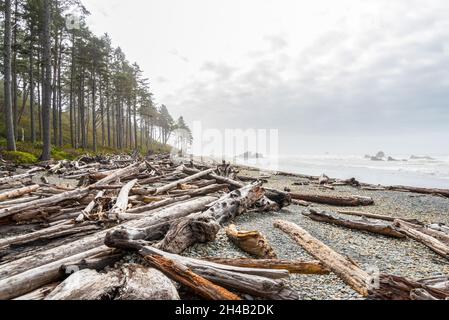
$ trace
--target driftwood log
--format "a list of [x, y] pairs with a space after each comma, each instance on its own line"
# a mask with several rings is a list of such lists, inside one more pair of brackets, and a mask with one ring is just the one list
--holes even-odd
[[368, 232], [396, 238], [405, 238], [405, 235], [397, 231], [396, 230], [391, 223], [378, 222], [370, 221], [367, 219], [354, 220], [350, 220], [339, 217], [332, 213], [323, 211], [324, 212], [319, 212], [313, 209], [308, 209], [310, 210], [303, 211], [303, 215], [304, 215], [315, 221], [328, 223], [349, 228]]
[[306, 194], [294, 193], [290, 193], [291, 198], [293, 199], [322, 204], [325, 204], [337, 206], [368, 206], [374, 204], [374, 200], [368, 197], [354, 196], [340, 196], [322, 195]]
[[238, 231], [234, 224], [226, 228], [226, 233], [229, 239], [237, 246], [244, 251], [256, 257], [266, 259], [274, 259], [278, 257], [275, 252], [268, 242], [268, 241], [260, 232], [256, 231]]
[[289, 260], [265, 259], [247, 259], [243, 258], [235, 259], [211, 258], [206, 257], [205, 260], [220, 264], [229, 265], [238, 267], [249, 268], [270, 269], [274, 269], [287, 270], [291, 273], [296, 274], [314, 274], [323, 275], [331, 273], [321, 262], [315, 261]]
[[245, 211], [256, 203], [264, 195], [264, 190], [258, 185], [250, 185], [226, 195], [217, 201], [207, 210], [200, 213], [196, 213], [179, 220], [171, 225], [170, 229], [165, 237], [157, 246], [159, 249], [174, 253], [180, 253], [195, 243], [202, 243], [215, 240], [216, 235], [219, 230], [221, 225], [229, 221]]
[[126, 232], [115, 231], [108, 234], [105, 241], [106, 245], [115, 248], [133, 250], [137, 250], [141, 256], [160, 256], [179, 263], [187, 267], [197, 274], [217, 284], [226, 288], [264, 298], [280, 300], [295, 300], [299, 298], [296, 292], [286, 287], [283, 281], [277, 279], [288, 277], [289, 274], [287, 270], [262, 269], [250, 268], [242, 268], [181, 256], [163, 251], [147, 245], [141, 241], [130, 240]]
[[395, 220], [394, 226], [398, 231], [419, 242], [423, 244], [429, 248], [436, 253], [449, 260], [449, 246], [443, 242], [419, 230], [422, 227], [417, 226], [401, 220]]
[[306, 231], [297, 225], [290, 222], [279, 220], [275, 222], [274, 226], [287, 234], [306, 251], [314, 257], [319, 260], [328, 268], [332, 271], [357, 292], [366, 297], [369, 293], [368, 288], [372, 280], [369, 274], [360, 268], [360, 266], [348, 258], [336, 252], [326, 245], [312, 236]]
[[47, 296], [45, 300], [179, 300], [179, 296], [176, 289], [170, 280], [157, 270], [137, 265], [132, 264], [123, 266], [119, 269], [104, 273], [100, 273], [94, 270], [86, 269], [76, 272], [66, 279]]

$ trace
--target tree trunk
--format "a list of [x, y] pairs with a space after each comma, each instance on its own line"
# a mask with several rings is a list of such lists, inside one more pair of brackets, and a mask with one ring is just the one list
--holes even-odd
[[7, 151], [16, 151], [16, 147], [13, 114], [12, 100], [11, 81], [11, 0], [5, 0], [5, 17], [4, 52], [4, 85], [5, 121], [7, 137]]
[[274, 226], [287, 234], [311, 255], [322, 262], [325, 266], [331, 270], [357, 292], [366, 297], [369, 295], [369, 287], [372, 282], [372, 279], [368, 273], [363, 270], [354, 262], [346, 257], [342, 256], [320, 241], [313, 237], [306, 231], [298, 226], [290, 222], [279, 220], [275, 222]]
[[45, 72], [43, 86], [43, 103], [42, 107], [43, 137], [43, 151], [41, 157], [41, 161], [46, 161], [51, 159], [51, 128], [50, 124], [51, 96], [51, 44], [50, 37], [51, 15], [51, 0], [44, 0], [43, 3], [43, 40], [42, 38], [44, 68]]
[[373, 205], [374, 203], [373, 199], [367, 197], [353, 196], [340, 196], [320, 195], [306, 194], [290, 193], [291, 197], [296, 200], [301, 200], [316, 203], [325, 204], [337, 206], [366, 206]]
[[275, 252], [268, 242], [268, 241], [260, 232], [256, 231], [238, 231], [234, 224], [226, 228], [226, 233], [229, 239], [237, 246], [244, 251], [256, 257], [264, 259], [274, 259], [278, 257]]
[[312, 208], [307, 212], [303, 212], [303, 216], [304, 215], [315, 221], [328, 223], [354, 229], [382, 235], [397, 238], [405, 238], [405, 236], [394, 228], [392, 224], [385, 223], [381, 222], [373, 222], [366, 219], [356, 220], [349, 220], [334, 216], [333, 214], [326, 212], [318, 212]]

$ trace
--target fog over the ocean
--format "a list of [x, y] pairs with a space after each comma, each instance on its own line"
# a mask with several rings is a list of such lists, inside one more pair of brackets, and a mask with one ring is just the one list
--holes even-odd
[[137, 61], [150, 79], [157, 103], [164, 103], [175, 116], [183, 115], [189, 123], [201, 119], [205, 128], [279, 128], [281, 154], [313, 153], [372, 153], [382, 150], [391, 154], [449, 154], [449, 0], [415, 0], [314, 1], [286, 0], [245, 1], [229, 0], [164, 0], [85, 0], [85, 4], [91, 13], [88, 23], [97, 34], [109, 32], [117, 45], [123, 46], [130, 59]]

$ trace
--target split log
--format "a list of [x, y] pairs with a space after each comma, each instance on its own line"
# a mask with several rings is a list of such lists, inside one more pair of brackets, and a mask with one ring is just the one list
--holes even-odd
[[104, 273], [99, 273], [95, 270], [85, 269], [75, 273], [68, 278], [52, 291], [46, 298], [46, 300], [179, 300], [179, 296], [176, 289], [171, 281], [160, 272], [154, 269], [132, 264], [122, 266], [120, 269]]
[[373, 205], [374, 203], [373, 199], [368, 197], [354, 196], [342, 196], [320, 195], [308, 194], [290, 193], [291, 197], [296, 200], [301, 200], [309, 202], [339, 206], [366, 206]]
[[326, 268], [321, 262], [317, 261], [311, 261], [309, 262], [300, 260], [296, 260], [256, 259], [244, 259], [246, 258], [234, 259], [210, 258], [206, 257], [205, 260], [220, 264], [228, 265], [245, 268], [272, 269], [287, 270], [291, 273], [296, 274], [312, 274], [325, 275], [330, 273], [329, 269]]
[[238, 215], [242, 213], [250, 207], [263, 196], [264, 190], [258, 185], [250, 185], [226, 195], [219, 200], [203, 213], [195, 213], [172, 224], [165, 238], [157, 245], [159, 249], [174, 253], [180, 253], [196, 242], [204, 243], [215, 240], [216, 235], [223, 224], [233, 219]]
[[268, 259], [273, 259], [277, 258], [277, 256], [273, 249], [268, 242], [268, 241], [260, 232], [256, 231], [238, 231], [234, 224], [226, 228], [226, 233], [230, 240], [237, 246], [244, 251], [259, 258]]
[[39, 185], [31, 185], [33, 186], [29, 186], [21, 188], [7, 192], [0, 194], [0, 201], [2, 201], [15, 198], [20, 197], [27, 194], [31, 193], [35, 191], [39, 188]]
[[369, 274], [363, 270], [353, 261], [336, 252], [326, 245], [312, 236], [305, 230], [293, 223], [279, 220], [274, 223], [274, 227], [278, 228], [287, 234], [311, 255], [323, 263], [328, 268], [332, 271], [357, 292], [366, 297], [369, 294], [368, 289], [372, 280]]
[[394, 225], [396, 229], [411, 238], [423, 244], [429, 248], [436, 253], [448, 259], [449, 259], [449, 246], [435, 238], [424, 233], [419, 230], [419, 227], [416, 226], [401, 220], [395, 220]]
[[288, 277], [288, 271], [284, 270], [277, 270], [246, 268], [235, 267], [191, 258], [165, 252], [152, 247], [147, 246], [140, 241], [136, 241], [128, 240], [126, 234], [122, 234], [118, 232], [108, 233], [105, 242], [108, 246], [122, 249], [137, 250], [141, 256], [160, 256], [183, 264], [197, 274], [226, 288], [264, 298], [275, 300], [295, 300], [299, 298], [296, 292], [289, 289], [285, 285], [281, 280], [274, 280], [282, 278]]
[[449, 189], [421, 188], [417, 187], [399, 186], [391, 186], [386, 188], [389, 190], [404, 192], [409, 192], [421, 194], [432, 195], [438, 195], [449, 198]]
[[395, 230], [392, 224], [381, 222], [380, 221], [376, 222], [370, 221], [366, 219], [354, 220], [349, 220], [336, 216], [331, 213], [327, 212], [318, 212], [313, 209], [309, 209], [308, 211], [304, 211], [303, 214], [313, 220], [319, 222], [323, 222], [354, 229], [396, 238], [406, 238], [403, 234]]
[[108, 214], [108, 218], [112, 219], [121, 220], [121, 215], [127, 210], [128, 206], [128, 199], [130, 190], [134, 187], [138, 180], [136, 179], [135, 179], [126, 184], [121, 190], [116, 200], [116, 202], [113, 207]]
[[[84, 259], [97, 254], [106, 252], [110, 249], [101, 245], [104, 241], [105, 236], [109, 230], [105, 230], [64, 245], [63, 245], [40, 252], [34, 255], [28, 256], [15, 260], [3, 265], [0, 271], [0, 299], [9, 299], [14, 298], [38, 288], [46, 284], [59, 280], [59, 270], [62, 265], [67, 264], [80, 262]], [[193, 212], [197, 212], [203, 210], [207, 204], [213, 202], [217, 198], [208, 196], [201, 198], [195, 199], [185, 203], [179, 204], [169, 208], [161, 210], [157, 213], [139, 220], [127, 222], [123, 226], [138, 228], [143, 228], [162, 223], [183, 217]]]

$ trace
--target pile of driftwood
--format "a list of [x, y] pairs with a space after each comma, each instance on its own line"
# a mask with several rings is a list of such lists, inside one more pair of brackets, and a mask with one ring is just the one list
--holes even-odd
[[[297, 226], [285, 221], [277, 221], [275, 226], [286, 232], [317, 260], [313, 261], [282, 261], [260, 231], [239, 230], [232, 223], [237, 216], [249, 211], [269, 214], [292, 204], [292, 199], [343, 206], [362, 206], [374, 204], [372, 199], [363, 197], [314, 196], [262, 188], [263, 181], [238, 175], [238, 171], [228, 164], [213, 167], [188, 161], [184, 163], [176, 162], [167, 155], [152, 156], [144, 159], [134, 155], [109, 157], [83, 157], [76, 161], [62, 161], [33, 168], [19, 174], [3, 170], [0, 181], [0, 299], [180, 299], [178, 290], [181, 285], [192, 293], [206, 299], [239, 299], [253, 297], [269, 299], [299, 299], [297, 292], [289, 288], [284, 280], [291, 273], [324, 275], [333, 272], [364, 296], [392, 299], [443, 299], [448, 298], [447, 279], [433, 279], [420, 282], [382, 274], [379, 287], [373, 287], [371, 276], [351, 260], [338, 254]], [[422, 225], [413, 221], [397, 220], [386, 222], [351, 221], [311, 210], [306, 214], [312, 219], [400, 238], [405, 236], [418, 240], [447, 257], [447, 227], [439, 225]], [[226, 259], [205, 257], [196, 259], [180, 255], [193, 244], [213, 241], [222, 227], [231, 241], [257, 259]], [[137, 253], [145, 263], [117, 263], [130, 252]]]

